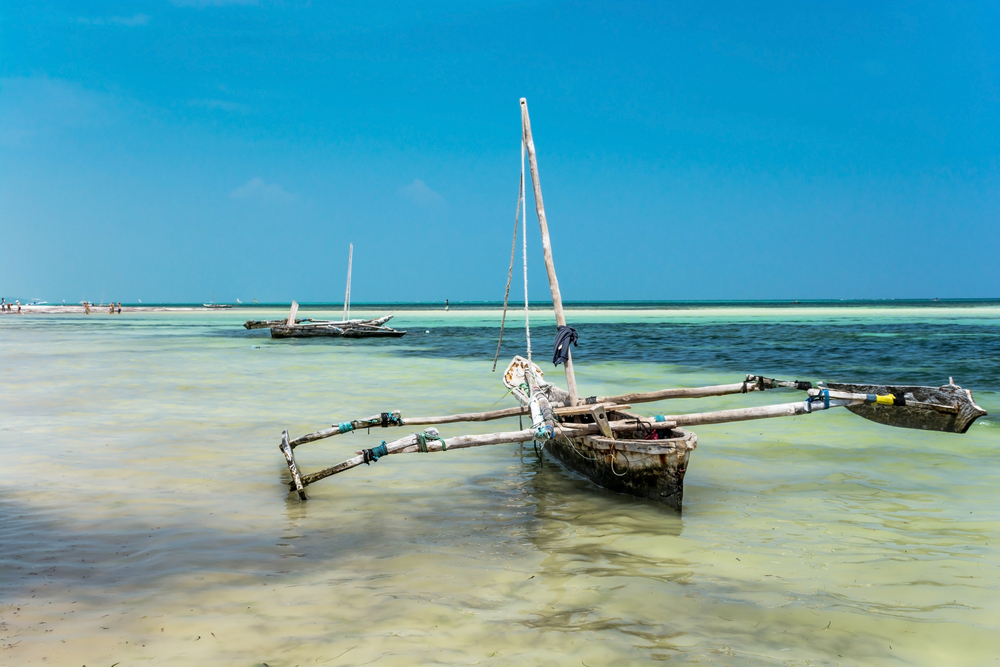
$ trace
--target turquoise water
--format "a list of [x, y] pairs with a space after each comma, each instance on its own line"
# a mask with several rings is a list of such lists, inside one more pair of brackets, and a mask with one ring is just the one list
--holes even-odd
[[[304, 505], [284, 492], [287, 471], [277, 445], [282, 428], [299, 435], [342, 420], [397, 408], [412, 416], [514, 405], [491, 370], [499, 315], [494, 307], [399, 310], [391, 325], [411, 333], [395, 341], [277, 341], [239, 326], [246, 318], [281, 317], [280, 310], [0, 316], [0, 660], [3, 664], [170, 665], [549, 664], [626, 665], [660, 661], [728, 665], [983, 665], [1000, 658], [1000, 516], [994, 496], [1000, 480], [1000, 305], [789, 306], [576, 307], [569, 317], [582, 336], [574, 357], [583, 393], [598, 394], [731, 382], [755, 372], [793, 379], [864, 380], [941, 384], [953, 375], [991, 413], [962, 436], [890, 429], [838, 411], [780, 420], [701, 427], [688, 474], [683, 514], [602, 490], [516, 445], [391, 458], [318, 482]], [[372, 430], [301, 446], [295, 453], [306, 471], [330, 465], [401, 431]], [[794, 400], [798, 393], [776, 393], [642, 405], [648, 415]], [[550, 380], [562, 381], [549, 362], [553, 318], [532, 312], [533, 347]], [[445, 436], [514, 428], [516, 420], [441, 428]], [[523, 328], [508, 329], [500, 365], [524, 347]]]

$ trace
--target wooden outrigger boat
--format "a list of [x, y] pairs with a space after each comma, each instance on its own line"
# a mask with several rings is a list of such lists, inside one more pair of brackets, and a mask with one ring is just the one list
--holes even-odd
[[[271, 338], [299, 338], [322, 337], [365, 338], [379, 338], [383, 337], [398, 338], [407, 333], [377, 324], [359, 321], [343, 323], [336, 323], [314, 322], [309, 324], [288, 326], [284, 325], [270, 326]], [[379, 319], [384, 320], [391, 319], [391, 315]]]
[[379, 318], [366, 320], [349, 320], [351, 277], [353, 254], [353, 244], [350, 244], [349, 261], [344, 307], [343, 321], [314, 320], [310, 318], [296, 319], [298, 304], [293, 300], [289, 317], [285, 320], [256, 321], [251, 320], [244, 323], [245, 329], [270, 328], [271, 338], [304, 338], [327, 337], [360, 338], [400, 338], [407, 333], [384, 326], [394, 315], [390, 314]]
[[213, 299], [211, 303], [203, 303], [203, 307], [210, 309], [231, 309], [233, 305], [229, 304], [222, 304], [216, 303], [215, 298], [214, 289], [213, 292]]
[[375, 328], [381, 328], [385, 331], [394, 333], [399, 337], [406, 332], [399, 332], [384, 326], [394, 316], [390, 314], [376, 319], [359, 319], [343, 321], [336, 321], [318, 320], [310, 318], [296, 318], [293, 325], [289, 325], [287, 319], [277, 320], [250, 320], [244, 323], [244, 329], [272, 329], [272, 337], [287, 337], [282, 335], [274, 335], [274, 330], [278, 329], [280, 334], [292, 329], [301, 330], [312, 328], [322, 329], [326, 327], [335, 327], [339, 329], [364, 328], [368, 329]]
[[[561, 388], [543, 382], [539, 368], [516, 356], [505, 374], [505, 385], [517, 382], [533, 387], [527, 405], [493, 411], [429, 417], [404, 418], [398, 410], [335, 424], [326, 429], [293, 438], [283, 431], [280, 446], [291, 474], [288, 489], [306, 500], [305, 487], [328, 477], [393, 454], [449, 451], [479, 446], [536, 441], [566, 467], [611, 490], [653, 500], [681, 510], [684, 476], [698, 438], [684, 427], [812, 414], [840, 407], [883, 425], [964, 434], [976, 419], [988, 414], [975, 403], [971, 392], [952, 383], [939, 387], [828, 384], [783, 380], [748, 374], [742, 382], [694, 388], [674, 388], [613, 396], [590, 396], [577, 405], [566, 405], [570, 394]], [[428, 426], [425, 430], [358, 452], [356, 456], [309, 475], [300, 472], [293, 453], [297, 447], [361, 428]], [[751, 393], [785, 388], [806, 392], [803, 400], [771, 405], [696, 413], [643, 416], [631, 411], [631, 404]], [[513, 431], [442, 439], [434, 426], [449, 423], [489, 421], [531, 415], [532, 427]]]
[[[383, 325], [394, 316], [390, 314], [376, 319], [364, 320], [327, 321], [319, 320], [295, 320], [294, 316], [299, 304], [293, 302], [291, 314], [287, 321], [271, 321], [267, 323], [272, 338], [302, 338], [325, 337], [362, 338], [390, 337], [395, 338], [405, 335], [406, 331], [399, 331]], [[264, 328], [256, 322], [246, 322], [244, 328]]]
[[[614, 396], [579, 398], [569, 346], [576, 333], [567, 326], [554, 265], [526, 102], [522, 97], [522, 150], [527, 152], [548, 277], [559, 333], [554, 356], [564, 362], [567, 390], [545, 381], [542, 370], [530, 360], [530, 337], [528, 358], [515, 356], [505, 371], [503, 383], [521, 404], [517, 407], [484, 412], [428, 417], [404, 418], [399, 411], [383, 412], [364, 418], [338, 423], [326, 429], [293, 438], [284, 430], [280, 446], [290, 473], [288, 489], [306, 501], [305, 487], [328, 477], [394, 454], [450, 451], [472, 447], [533, 441], [571, 470], [608, 489], [652, 500], [680, 510], [682, 505], [684, 477], [698, 437], [685, 427], [808, 414], [842, 406], [862, 417], [885, 425], [964, 434], [975, 420], [987, 413], [974, 402], [971, 392], [952, 383], [938, 388], [865, 384], [829, 384], [782, 380], [749, 374], [742, 382], [697, 388], [676, 388]], [[424, 426], [429, 428], [357, 452], [356, 456], [320, 471], [304, 474], [299, 470], [293, 451], [302, 445], [363, 428]], [[805, 400], [765, 406], [687, 414], [644, 416], [631, 411], [632, 404], [748, 393], [787, 388], [805, 392]], [[488, 421], [530, 415], [531, 427], [512, 431], [442, 438], [434, 426], [449, 423]], [[523, 167], [519, 211], [524, 212], [524, 171]]]

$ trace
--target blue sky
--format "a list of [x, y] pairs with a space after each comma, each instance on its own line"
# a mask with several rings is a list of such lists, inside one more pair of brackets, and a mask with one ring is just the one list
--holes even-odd
[[[529, 101], [557, 267], [565, 299], [754, 299], [1000, 297], [1000, 5], [993, 3], [561, 3], [463, 2], [335, 3], [223, 2], [3, 3], [0, 16], [0, 291], [7, 298], [191, 302], [204, 300], [335, 301], [342, 298], [349, 242], [355, 243], [354, 300], [363, 301], [502, 299], [507, 269], [519, 173], [519, 96]], [[532, 298], [548, 296], [534, 213], [529, 214]]]

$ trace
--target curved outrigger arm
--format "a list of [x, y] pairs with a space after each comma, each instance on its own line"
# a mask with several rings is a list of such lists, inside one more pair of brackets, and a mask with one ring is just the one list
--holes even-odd
[[[817, 392], [827, 387], [834, 398], [846, 394], [883, 397], [882, 402], [863, 400], [850, 411], [867, 419], [892, 426], [962, 433], [978, 418], [987, 414], [974, 400], [970, 391], [953, 384], [935, 388], [929, 387], [829, 383], [825, 385], [808, 382], [783, 380], [748, 374], [743, 382], [691, 388], [673, 388], [655, 391], [608, 396], [592, 396], [583, 400], [589, 405], [603, 404], [612, 405], [639, 403], [682, 398], [700, 398], [758, 392], [780, 388], [796, 389]], [[336, 424], [329, 428], [289, 439], [289, 448], [294, 449], [300, 445], [357, 430], [377, 427], [424, 426], [450, 423], [487, 421], [532, 414], [528, 405], [497, 410], [429, 417], [403, 418], [398, 410]], [[886, 396], [910, 396], [909, 410], [887, 410]], [[573, 407], [555, 399], [549, 403], [556, 415]], [[897, 402], [892, 407], [908, 407]], [[928, 410], [939, 414], [933, 417]], [[950, 414], [956, 417], [939, 416]]]
[[[615, 431], [631, 431], [640, 426], [650, 430], [667, 429], [809, 414], [842, 406], [862, 416], [887, 425], [963, 433], [973, 421], [986, 413], [972, 401], [971, 394], [953, 384], [939, 388], [911, 387], [914, 391], [898, 393], [853, 392], [827, 387], [813, 387], [806, 400], [772, 405], [676, 415], [661, 415], [611, 422], [603, 426]], [[364, 464], [369, 464], [389, 454], [440, 451], [509, 443], [525, 442], [538, 438], [538, 428], [533, 427], [516, 431], [477, 435], [466, 435], [442, 439], [435, 428], [426, 429], [423, 433], [415, 433], [368, 450], [360, 450], [356, 456], [329, 468], [305, 475], [299, 474], [286, 434], [283, 434], [281, 449], [285, 454], [292, 477], [288, 487], [305, 500], [304, 486]], [[559, 423], [556, 429], [571, 438], [603, 431], [599, 424]], [[953, 399], [958, 403], [929, 402], [928, 397], [936, 397], [938, 401]], [[849, 385], [855, 388], [878, 388], [870, 385]], [[609, 408], [625, 409], [629, 406], [613, 405]], [[862, 410], [876, 411], [869, 414]], [[971, 421], [965, 421], [971, 413]]]

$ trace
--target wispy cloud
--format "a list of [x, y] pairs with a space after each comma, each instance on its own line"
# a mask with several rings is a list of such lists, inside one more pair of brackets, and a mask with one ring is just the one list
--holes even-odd
[[415, 179], [412, 183], [399, 189], [399, 193], [415, 204], [422, 207], [434, 207], [443, 206], [445, 202], [444, 198], [437, 192], [427, 186], [425, 182], [419, 179]]
[[5, 101], [0, 107], [0, 145], [27, 145], [38, 139], [55, 137], [67, 132], [92, 131], [113, 125], [121, 120], [127, 102], [102, 91], [85, 88], [75, 83], [42, 77], [0, 77], [0, 97]]
[[180, 6], [206, 7], [213, 6], [240, 5], [256, 5], [261, 4], [260, 0], [170, 0], [174, 4]]
[[82, 17], [77, 19], [77, 22], [87, 25], [103, 26], [108, 25], [116, 25], [130, 27], [134, 27], [147, 25], [151, 18], [149, 15], [139, 13], [131, 16], [117, 16], [92, 18]]
[[212, 110], [219, 110], [231, 112], [246, 113], [252, 110], [249, 105], [217, 99], [198, 99], [189, 101], [191, 106], [206, 108]]
[[296, 196], [288, 192], [281, 186], [275, 183], [267, 184], [261, 177], [256, 177], [251, 179], [245, 184], [231, 191], [230, 196], [235, 199], [252, 199], [262, 201], [281, 202], [296, 200]]

